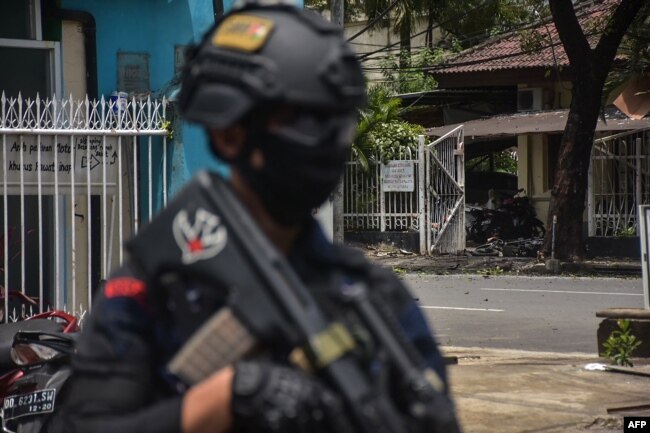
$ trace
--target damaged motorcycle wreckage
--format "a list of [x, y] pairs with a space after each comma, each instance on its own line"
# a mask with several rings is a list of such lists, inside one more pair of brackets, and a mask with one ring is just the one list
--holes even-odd
[[486, 207], [468, 206], [466, 212], [468, 214], [466, 227], [467, 239], [481, 244], [471, 251], [473, 255], [535, 257], [542, 245], [542, 240], [546, 232], [543, 222], [536, 217], [536, 212], [523, 188], [521, 188], [512, 196], [499, 201], [499, 204], [494, 210]]

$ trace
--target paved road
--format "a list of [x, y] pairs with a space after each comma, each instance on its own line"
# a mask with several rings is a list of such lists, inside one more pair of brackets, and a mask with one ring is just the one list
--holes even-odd
[[482, 276], [460, 275], [443, 276], [407, 274], [404, 278], [421, 305], [434, 328], [441, 344], [466, 347], [502, 348], [560, 352], [574, 352], [597, 353], [596, 332], [600, 319], [595, 317], [596, 311], [612, 307], [643, 307], [642, 283], [640, 279], [539, 277], [498, 276], [487, 278]]

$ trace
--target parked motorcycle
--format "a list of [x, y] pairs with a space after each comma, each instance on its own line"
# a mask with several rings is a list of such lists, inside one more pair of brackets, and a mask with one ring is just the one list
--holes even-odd
[[24, 320], [0, 325], [0, 381], [1, 421], [3, 431], [9, 433], [38, 433], [55, 407], [57, 394], [72, 372], [69, 361], [75, 347], [75, 340], [79, 330], [76, 317], [61, 311], [51, 311], [32, 316]]
[[514, 196], [503, 200], [499, 208], [495, 210], [484, 208], [470, 208], [469, 212], [472, 222], [467, 228], [468, 239], [483, 243], [492, 238], [505, 239], [519, 239], [542, 238], [545, 234], [544, 224], [536, 217], [536, 213], [527, 196], [524, 189], [520, 189]]

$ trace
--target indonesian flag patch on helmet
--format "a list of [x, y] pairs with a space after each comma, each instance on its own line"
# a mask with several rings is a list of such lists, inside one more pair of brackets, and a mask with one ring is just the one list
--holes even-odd
[[212, 44], [218, 47], [231, 48], [246, 52], [253, 52], [263, 47], [270, 36], [274, 25], [273, 21], [256, 16], [243, 14], [237, 14], [224, 19], [223, 23], [218, 27], [212, 38]]

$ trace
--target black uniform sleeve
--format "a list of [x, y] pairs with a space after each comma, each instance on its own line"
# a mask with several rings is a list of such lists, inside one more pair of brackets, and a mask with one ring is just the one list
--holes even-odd
[[359, 250], [341, 246], [334, 246], [328, 243], [328, 247], [333, 251], [328, 254], [330, 263], [339, 268], [352, 280], [359, 280], [365, 282], [376, 302], [388, 307], [404, 332], [406, 337], [415, 348], [426, 365], [436, 371], [447, 389], [448, 383], [444, 359], [438, 347], [433, 331], [416, 301], [405, 285], [391, 270], [370, 262]]
[[181, 431], [180, 413], [182, 397], [171, 393], [161, 398], [159, 374], [156, 370], [153, 326], [147, 301], [146, 284], [134, 276], [128, 268], [124, 268], [106, 283], [105, 293], [98, 298], [80, 337], [76, 356], [73, 360], [73, 374], [60, 394], [62, 398], [48, 429], [52, 433], [176, 433]]
[[414, 298], [405, 285], [393, 272], [379, 266], [370, 264], [367, 275], [369, 286], [390, 307], [399, 323], [407, 338], [418, 351], [426, 365], [436, 371], [443, 382], [448, 391], [448, 382], [444, 360], [440, 352], [432, 329]]

